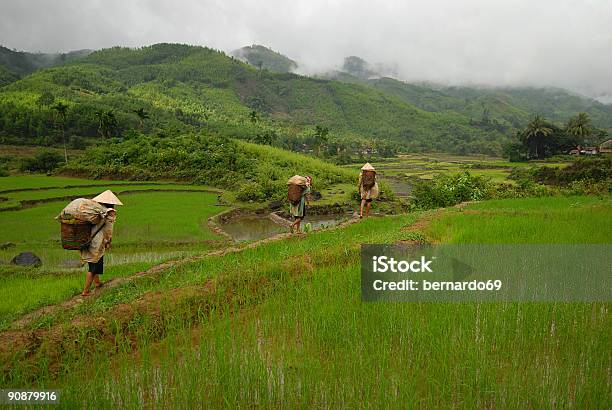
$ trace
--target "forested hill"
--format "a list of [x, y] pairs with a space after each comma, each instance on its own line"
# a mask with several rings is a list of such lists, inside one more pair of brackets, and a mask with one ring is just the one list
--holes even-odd
[[[434, 113], [421, 110], [397, 97], [362, 85], [310, 78], [288, 73], [281, 74], [255, 68], [217, 51], [202, 47], [171, 44], [159, 44], [138, 49], [116, 48], [97, 51], [83, 59], [67, 64], [38, 71], [0, 89], [0, 129], [7, 143], [19, 138], [44, 142], [52, 132], [57, 119], [52, 108], [40, 95], [48, 94], [68, 105], [64, 131], [71, 136], [121, 135], [127, 130], [140, 128], [146, 133], [172, 133], [178, 130], [192, 129], [244, 139], [270, 141], [280, 141], [281, 145], [295, 149], [301, 146], [304, 139], [312, 136], [315, 126], [330, 129], [328, 139], [337, 151], [353, 146], [391, 144], [410, 150], [438, 150], [454, 152], [499, 153], [504, 136], [501, 132], [470, 125], [467, 117], [452, 113]], [[104, 125], [102, 120], [108, 110], [113, 112], [112, 126]], [[135, 111], [143, 109], [150, 114], [146, 121], [141, 121]]]
[[343, 68], [342, 71], [328, 73], [324, 77], [350, 83], [367, 85], [395, 96], [421, 109], [432, 112], [451, 112], [469, 117], [474, 122], [495, 122], [505, 129], [509, 128], [514, 129], [523, 127], [536, 113], [559, 124], [565, 124], [569, 118], [581, 112], [587, 113], [596, 127], [612, 129], [612, 104], [603, 104], [593, 99], [557, 88], [510, 87], [504, 88], [471, 87], [459, 86], [446, 86], [424, 83], [408, 83], [392, 78], [380, 76], [372, 71], [367, 78]]
[[[500, 154], [504, 143], [543, 105], [533, 96], [517, 94], [512, 97], [522, 104], [515, 106], [493, 93], [468, 96], [470, 89], [437, 90], [408, 84], [393, 79], [363, 80], [344, 73], [338, 80], [305, 77], [290, 73], [278, 73], [244, 63], [221, 52], [203, 47], [174, 44], [157, 44], [137, 49], [114, 48], [97, 51], [81, 58], [35, 72], [0, 88], [0, 143], [52, 144], [59, 141], [60, 127], [75, 146], [98, 137], [126, 136], [132, 131], [165, 136], [191, 131], [231, 137], [298, 150], [327, 150], [334, 153], [372, 149], [384, 152], [397, 148], [410, 151], [440, 151], [465, 154], [473, 153]], [[582, 110], [581, 105], [565, 106], [555, 118], [561, 123]], [[598, 107], [603, 114], [592, 118], [599, 123], [607, 119], [605, 110]], [[0, 69], [0, 79], [16, 75]], [[60, 112], [56, 106], [59, 101], [68, 107]]]
[[21, 76], [29, 74], [39, 69], [61, 64], [87, 56], [92, 50], [79, 50], [66, 53], [33, 53], [11, 50], [5, 47], [0, 46], [0, 86], [6, 84], [11, 81], [3, 81], [3, 78], [7, 79], [11, 78], [13, 81]]

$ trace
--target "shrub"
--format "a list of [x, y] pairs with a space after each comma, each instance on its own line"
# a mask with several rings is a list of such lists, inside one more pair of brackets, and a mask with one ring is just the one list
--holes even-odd
[[265, 200], [265, 195], [261, 185], [256, 182], [250, 181], [240, 185], [236, 195], [236, 199], [243, 201], [254, 201], [259, 202]]
[[447, 175], [440, 176], [432, 181], [420, 181], [416, 183], [413, 189], [413, 206], [419, 209], [428, 209], [451, 206], [466, 201], [486, 199], [490, 193], [492, 185], [489, 179], [481, 176], [473, 176], [468, 171], [461, 174]]
[[61, 155], [56, 152], [52, 151], [45, 151], [38, 153], [34, 158], [28, 158], [24, 159], [21, 165], [21, 171], [42, 172], [50, 172], [58, 168], [59, 164], [65, 160]]
[[337, 183], [349, 181], [356, 176], [353, 172], [319, 160], [268, 146], [264, 146], [211, 135], [176, 135], [172, 137], [163, 138], [146, 136], [125, 140], [108, 140], [96, 147], [88, 149], [79, 163], [73, 162], [62, 171], [69, 174], [84, 172], [82, 168], [87, 168], [92, 176], [101, 177], [121, 175], [127, 179], [158, 179], [167, 178], [220, 187], [226, 189], [238, 189], [240, 200], [282, 199], [286, 194], [286, 180], [296, 174], [313, 176], [313, 184], [319, 189]]
[[603, 181], [612, 179], [612, 157], [606, 157], [604, 158], [583, 158], [564, 168], [541, 167], [533, 171], [533, 178], [538, 182], [555, 185], [567, 185], [575, 181], [587, 180], [594, 181]]
[[572, 181], [563, 192], [564, 194], [569, 195], [594, 195], [601, 196], [612, 193], [612, 183], [610, 180], [604, 181], [582, 180], [577, 181]]

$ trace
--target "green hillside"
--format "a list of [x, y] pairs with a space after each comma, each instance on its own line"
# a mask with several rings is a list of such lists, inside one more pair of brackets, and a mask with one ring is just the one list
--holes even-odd
[[39, 69], [66, 63], [84, 57], [89, 54], [92, 50], [79, 50], [66, 53], [33, 53], [11, 50], [5, 47], [0, 46], [0, 86], [3, 85], [2, 80], [4, 77], [2, 72], [8, 72], [17, 77], [29, 74]]
[[[327, 77], [348, 83], [369, 85], [376, 89], [395, 96], [406, 102], [426, 111], [458, 114], [469, 118], [471, 122], [486, 126], [489, 120], [489, 125], [503, 133], [510, 134], [522, 127], [537, 113], [559, 124], [564, 124], [571, 117], [580, 112], [587, 113], [595, 126], [606, 129], [612, 129], [612, 105], [607, 104], [557, 88], [533, 88], [525, 87], [503, 88], [465, 87], [446, 87], [423, 83], [409, 83], [387, 77], [368, 79], [349, 71], [328, 73]], [[498, 124], [490, 124], [493, 120]]]
[[587, 113], [591, 119], [594, 126], [603, 129], [612, 130], [612, 106], [559, 88], [507, 87], [488, 87], [446, 86], [428, 83], [409, 83], [385, 76], [386, 70], [378, 68], [358, 56], [350, 56], [345, 59], [341, 69], [325, 73], [321, 78], [337, 80], [345, 83], [366, 85], [398, 98], [405, 102], [425, 111], [458, 115], [467, 118], [469, 124], [485, 131], [496, 131], [512, 137], [519, 129], [523, 129], [536, 113], [561, 126], [567, 123], [569, 118], [581, 112]]
[[298, 65], [295, 61], [267, 47], [259, 45], [252, 45], [243, 47], [232, 52], [231, 55], [255, 67], [269, 70], [280, 73], [284, 73], [293, 72], [297, 69]]
[[[404, 150], [417, 151], [433, 150], [450, 152], [500, 154], [505, 135], [495, 130], [485, 130], [470, 124], [469, 118], [455, 113], [438, 113], [421, 110], [397, 97], [362, 85], [310, 78], [288, 73], [282, 74], [259, 70], [217, 51], [202, 47], [171, 44], [158, 44], [138, 49], [114, 48], [97, 51], [83, 59], [64, 65], [38, 71], [0, 89], [0, 132], [5, 143], [46, 143], [58, 140], [58, 118], [51, 106], [40, 103], [40, 97], [45, 91], [69, 106], [64, 130], [68, 136], [94, 138], [103, 135], [123, 135], [131, 129], [142, 128], [142, 132], [169, 135], [182, 131], [196, 130], [217, 135], [253, 140], [262, 135], [270, 135], [273, 143], [292, 149], [302, 146], [299, 142], [312, 137], [314, 125], [330, 128], [330, 140], [338, 142], [337, 151], [368, 145], [367, 141], [391, 143]], [[95, 113], [112, 111], [117, 120], [111, 132], [101, 132], [100, 117]], [[141, 107], [150, 113], [150, 118], [141, 124], [135, 112]]]

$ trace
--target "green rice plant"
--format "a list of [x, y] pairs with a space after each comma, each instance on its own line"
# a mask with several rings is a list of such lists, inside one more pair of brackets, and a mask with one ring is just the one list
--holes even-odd
[[[248, 305], [221, 307], [196, 329], [187, 329], [158, 343], [142, 345], [137, 356], [130, 353], [111, 359], [114, 378], [104, 369], [83, 384], [80, 370], [56, 383], [64, 388], [64, 407], [84, 405], [106, 409], [120, 403], [125, 407], [245, 407], [368, 407], [383, 403], [392, 408], [454, 407], [499, 407], [503, 408], [560, 406], [567, 407], [602, 407], [609, 401], [610, 319], [607, 303], [362, 303], [359, 297], [360, 284], [358, 254], [329, 240], [350, 240], [357, 234], [365, 241], [393, 241], [405, 218], [371, 219], [337, 232], [317, 233], [300, 240], [271, 244], [233, 257], [221, 271], [249, 272], [256, 265], [270, 279], [276, 278], [273, 293]], [[570, 216], [577, 216], [594, 205], [592, 198], [574, 198], [576, 205], [557, 203], [556, 199], [540, 198], [476, 204], [473, 210], [506, 214], [506, 223], [492, 225], [498, 236], [504, 236], [516, 213], [537, 213], [541, 225], [550, 221], [546, 214], [570, 207]], [[291, 249], [306, 250], [319, 257], [319, 242], [326, 250], [327, 263], [292, 279], [273, 267], [295, 254]], [[515, 243], [552, 241], [549, 231], [510, 236]], [[453, 212], [445, 224], [448, 229], [466, 229], [461, 220], [466, 213]], [[593, 229], [582, 224], [581, 236], [572, 233], [574, 243], [589, 243]], [[207, 268], [207, 260], [187, 268], [187, 275]], [[463, 242], [480, 244], [489, 234], [482, 239], [475, 235]], [[610, 241], [610, 230], [595, 228]], [[558, 225], [558, 233], [563, 233], [568, 225]]]

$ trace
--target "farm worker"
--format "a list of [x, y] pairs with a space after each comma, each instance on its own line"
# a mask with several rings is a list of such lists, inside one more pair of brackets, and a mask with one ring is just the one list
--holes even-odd
[[[289, 190], [288, 194], [290, 205], [290, 213], [294, 219], [294, 221], [291, 225], [291, 232], [299, 232], [301, 223], [305, 216], [306, 212], [306, 206], [310, 201], [310, 196], [312, 177], [308, 176], [304, 177], [297, 175], [288, 180]], [[293, 190], [299, 187], [299, 190]]]
[[92, 233], [95, 233], [88, 248], [81, 250], [81, 259], [83, 263], [88, 262], [88, 270], [86, 277], [85, 286], [81, 296], [89, 296], [92, 281], [97, 289], [103, 285], [98, 276], [103, 274], [103, 258], [105, 251], [109, 248], [112, 239], [113, 227], [116, 217], [115, 205], [123, 205], [111, 190], [107, 190], [94, 198], [92, 200], [99, 203], [105, 208], [106, 214], [105, 218], [96, 225], [92, 225]]
[[380, 192], [376, 178], [376, 173], [374, 167], [370, 163], [366, 163], [361, 169], [358, 186], [359, 192], [361, 197], [360, 214], [360, 218], [363, 218], [364, 207], [365, 205], [365, 217], [369, 215], [372, 200], [376, 198]]

